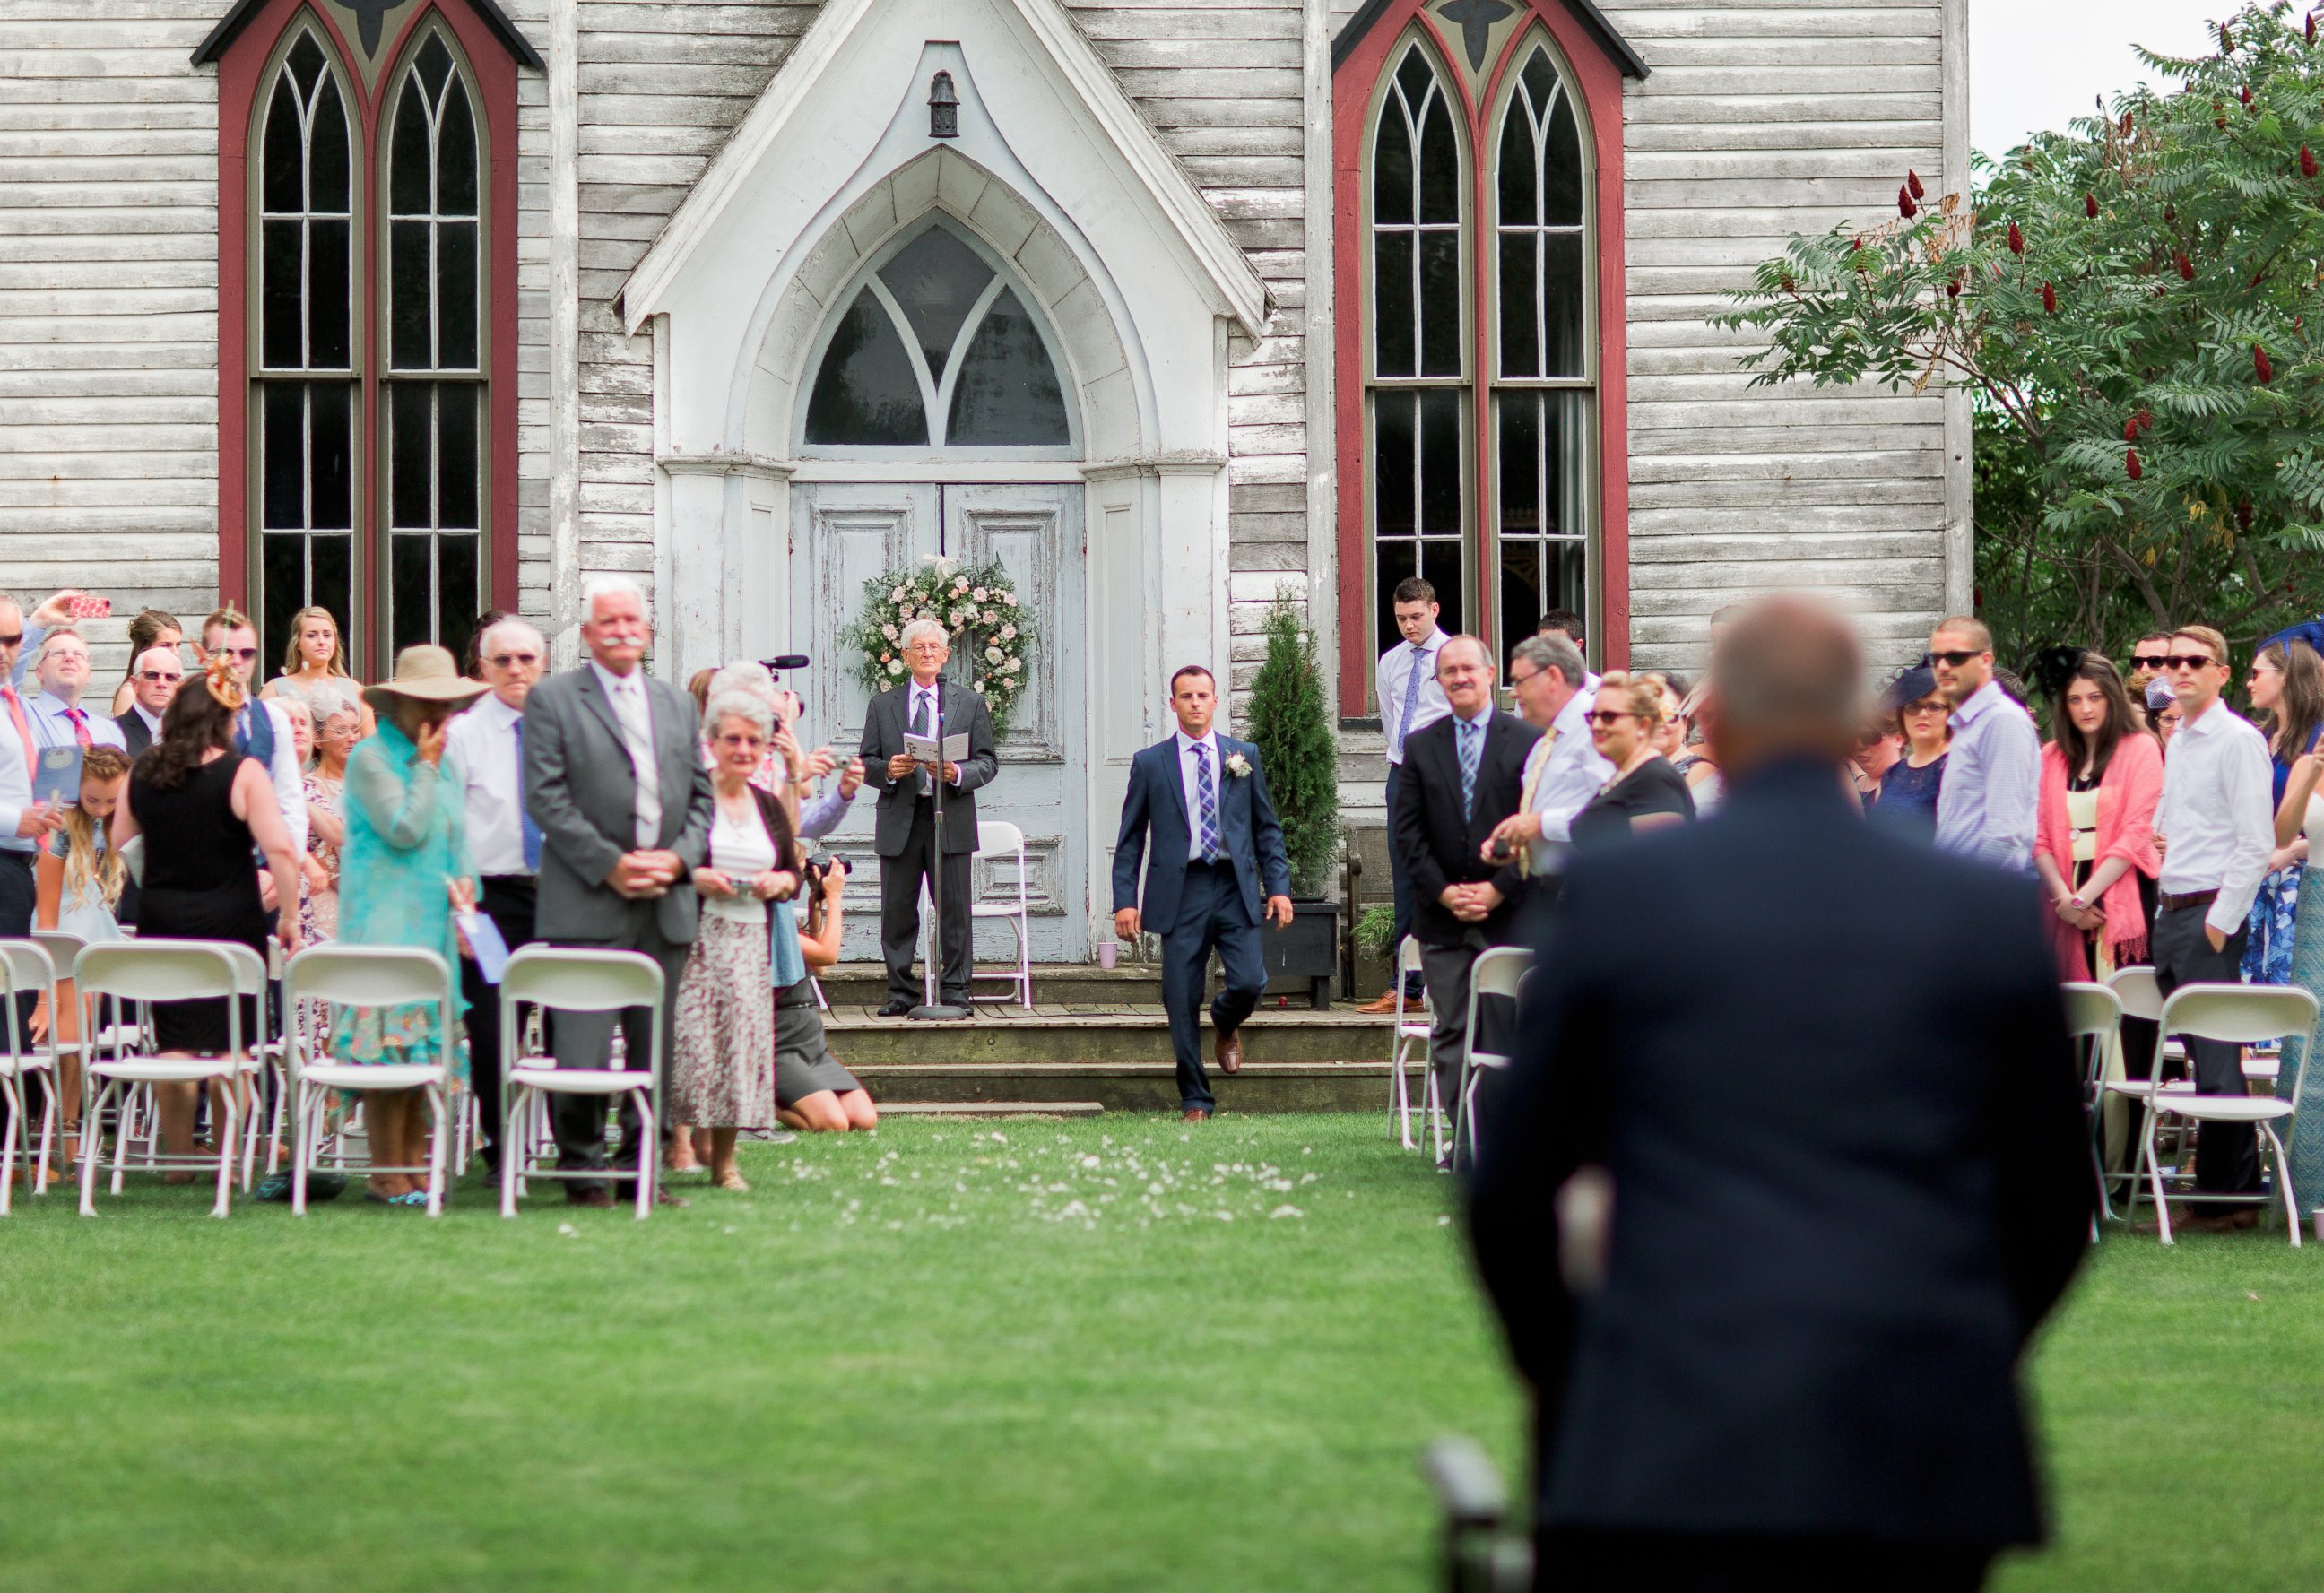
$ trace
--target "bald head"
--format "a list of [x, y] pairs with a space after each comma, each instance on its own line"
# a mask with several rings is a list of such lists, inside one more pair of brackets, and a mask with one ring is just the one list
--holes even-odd
[[1843, 619], [1824, 606], [1796, 597], [1777, 596], [1751, 604], [1728, 622], [1715, 652], [1705, 712], [1718, 764], [1733, 775], [1778, 759], [1805, 757], [1840, 763], [1856, 745], [1861, 681], [1861, 653], [1856, 635]]

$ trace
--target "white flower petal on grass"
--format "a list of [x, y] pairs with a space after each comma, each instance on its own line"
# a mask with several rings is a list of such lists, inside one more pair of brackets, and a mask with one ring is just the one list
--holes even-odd
[[578, 1230], [570, 1222], [559, 1222], [557, 1231], [561, 1235], [567, 1237], [577, 1237]]
[[1286, 1203], [1276, 1208], [1268, 1213], [1270, 1220], [1287, 1218], [1303, 1218], [1305, 1214], [1301, 1209]]

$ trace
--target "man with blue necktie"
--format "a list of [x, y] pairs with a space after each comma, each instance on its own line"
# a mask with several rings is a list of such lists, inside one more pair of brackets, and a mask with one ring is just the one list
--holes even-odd
[[[1256, 746], [1215, 733], [1216, 685], [1206, 668], [1189, 664], [1171, 677], [1171, 702], [1179, 730], [1133, 759], [1113, 869], [1116, 933], [1125, 942], [1151, 928], [1163, 937], [1163, 999], [1169, 1018], [1184, 1120], [1203, 1121], [1216, 1109], [1200, 1053], [1200, 1008], [1212, 952], [1217, 950], [1225, 973], [1224, 989], [1212, 1005], [1216, 1061], [1230, 1076], [1241, 1069], [1240, 1026], [1255, 1008], [1267, 981], [1258, 935], [1261, 917], [1280, 930], [1292, 921], [1287, 859]], [[1145, 864], [1142, 911], [1139, 889], [1141, 864]]]
[[[480, 883], [477, 909], [492, 920], [510, 952], [538, 941], [536, 910], [542, 832], [525, 808], [522, 764], [525, 702], [546, 668], [547, 649], [540, 631], [521, 619], [504, 619], [489, 627], [480, 639], [478, 669], [492, 691], [451, 722], [447, 732], [447, 750], [464, 787], [467, 845]], [[494, 1184], [499, 1177], [503, 1051], [498, 996], [474, 957], [463, 956], [461, 971], [473, 1087], [484, 1110], [483, 1158]]]
[[[1375, 671], [1388, 768], [1385, 802], [1392, 814], [1402, 783], [1406, 744], [1412, 735], [1445, 716], [1451, 711], [1436, 677], [1437, 653], [1447, 638], [1437, 624], [1441, 608], [1431, 583], [1416, 576], [1400, 581], [1391, 594], [1392, 615], [1402, 640], [1381, 655]], [[1413, 925], [1413, 892], [1408, 865], [1390, 830], [1388, 849], [1393, 903], [1392, 960]], [[1396, 1004], [1394, 982], [1382, 996], [1357, 1009], [1369, 1014], [1392, 1013]], [[1425, 991], [1417, 975], [1406, 978], [1405, 996], [1409, 1003], [1421, 1000]]]

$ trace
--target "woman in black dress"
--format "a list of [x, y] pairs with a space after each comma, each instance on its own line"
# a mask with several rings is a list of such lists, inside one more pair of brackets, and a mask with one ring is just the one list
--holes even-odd
[[1656, 732], [1671, 711], [1669, 688], [1653, 677], [1614, 671], [1602, 676], [1590, 720], [1595, 750], [1615, 766], [1615, 773], [1572, 821], [1572, 840], [1576, 849], [1600, 846], [1668, 824], [1693, 821], [1694, 801], [1684, 778], [1656, 748]]
[[[163, 714], [161, 733], [132, 770], [126, 799], [115, 813], [112, 838], [116, 848], [145, 834], [139, 938], [237, 941], [265, 955], [269, 930], [253, 852], [263, 852], [273, 879], [281, 883], [277, 930], [286, 954], [300, 947], [297, 857], [264, 765], [234, 753], [235, 717], [247, 697], [231, 661], [221, 653], [201, 675], [189, 677]], [[153, 1021], [161, 1055], [220, 1055], [229, 1049], [228, 1016], [224, 999], [154, 1004]], [[171, 1154], [191, 1154], [196, 1086], [181, 1083], [155, 1086], [166, 1147]], [[244, 1000], [240, 1031], [246, 1047], [262, 1038], [255, 1000]]]

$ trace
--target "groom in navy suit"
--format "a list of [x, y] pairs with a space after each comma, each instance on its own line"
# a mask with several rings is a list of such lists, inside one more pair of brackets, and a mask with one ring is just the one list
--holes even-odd
[[[1173, 675], [1170, 697], [1180, 730], [1133, 759], [1113, 870], [1116, 932], [1131, 942], [1144, 926], [1163, 936], [1163, 996], [1171, 1030], [1185, 1121], [1206, 1120], [1216, 1108], [1199, 1052], [1199, 1011], [1212, 950], [1218, 949], [1225, 973], [1225, 987], [1212, 1007], [1216, 1061], [1231, 1075], [1242, 1065], [1239, 1027], [1255, 1008], [1266, 981], [1258, 933], [1262, 916], [1279, 929], [1292, 922], [1288, 872], [1281, 827], [1269, 799], [1256, 746], [1213, 732], [1218, 695], [1210, 671], [1192, 664]], [[1139, 876], [1151, 831], [1153, 857], [1146, 870], [1143, 913], [1139, 904]]]

